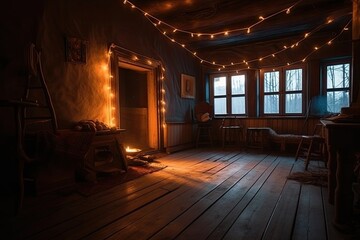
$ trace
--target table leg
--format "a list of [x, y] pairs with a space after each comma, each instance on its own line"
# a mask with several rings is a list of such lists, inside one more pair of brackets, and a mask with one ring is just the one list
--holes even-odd
[[335, 150], [329, 145], [328, 148], [328, 192], [328, 201], [330, 204], [334, 204], [335, 200], [335, 196], [336, 180], [336, 175], [337, 155]]
[[353, 201], [353, 194], [352, 187], [353, 173], [354, 155], [347, 149], [339, 149], [337, 153], [337, 162], [336, 181], [335, 198], [334, 207], [335, 209], [334, 224], [339, 230], [346, 231], [352, 231], [352, 223]]

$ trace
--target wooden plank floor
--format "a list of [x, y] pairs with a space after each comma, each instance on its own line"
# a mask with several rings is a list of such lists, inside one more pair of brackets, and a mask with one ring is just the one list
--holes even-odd
[[[338, 232], [331, 224], [332, 206], [327, 204], [327, 189], [322, 187], [302, 184], [293, 180], [287, 180], [287, 176], [293, 171], [304, 171], [304, 162], [300, 160], [295, 162], [294, 157], [272, 153], [256, 151], [211, 149], [200, 148], [178, 152], [158, 159], [166, 168], [87, 197], [74, 193], [66, 195], [51, 195], [26, 199], [22, 212], [15, 222], [15, 239], [137, 239], [197, 239], [317, 239], [360, 239], [358, 235], [345, 235]], [[311, 162], [310, 169], [314, 170], [323, 168], [319, 162]]]

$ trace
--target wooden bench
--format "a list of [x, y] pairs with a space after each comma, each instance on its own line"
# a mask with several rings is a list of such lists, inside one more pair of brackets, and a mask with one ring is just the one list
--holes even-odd
[[247, 139], [246, 139], [248, 148], [249, 147], [254, 147], [265, 148], [269, 147], [271, 143], [279, 144], [280, 146], [280, 150], [282, 151], [286, 151], [286, 147], [291, 144], [294, 145], [298, 145], [301, 139], [301, 135], [291, 134], [279, 134], [271, 128], [267, 127], [250, 127], [248, 128], [247, 129]]

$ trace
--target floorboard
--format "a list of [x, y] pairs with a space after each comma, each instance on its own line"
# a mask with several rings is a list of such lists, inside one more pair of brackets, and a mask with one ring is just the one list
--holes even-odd
[[[197, 148], [166, 155], [156, 160], [167, 167], [161, 170], [86, 197], [74, 191], [66, 194], [55, 193], [36, 197], [27, 196], [22, 211], [14, 223], [14, 239], [85, 239], [96, 240], [103, 239], [132, 240], [150, 239], [154, 240], [167, 239], [194, 239], [198, 240], [207, 239], [316, 239], [344, 240], [359, 239], [359, 235], [351, 234], [346, 235], [336, 230], [332, 224], [333, 206], [327, 203], [327, 191], [325, 187], [303, 184], [286, 178], [292, 172], [304, 171], [304, 162], [300, 160], [295, 162], [293, 155], [255, 150], [240, 150], [229, 148]], [[311, 160], [309, 170], [323, 169], [322, 163]]]

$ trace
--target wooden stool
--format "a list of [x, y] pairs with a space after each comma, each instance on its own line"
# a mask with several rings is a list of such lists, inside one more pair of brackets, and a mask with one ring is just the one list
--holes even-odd
[[230, 118], [228, 119], [224, 118], [220, 127], [222, 140], [222, 145], [223, 149], [225, 147], [225, 143], [229, 140], [228, 142], [234, 141], [234, 143], [240, 145], [241, 142], [243, 138], [243, 127], [241, 124], [239, 119], [235, 118]]

